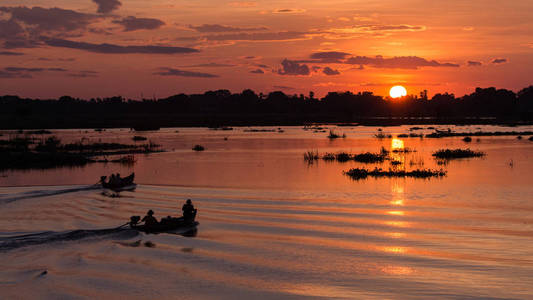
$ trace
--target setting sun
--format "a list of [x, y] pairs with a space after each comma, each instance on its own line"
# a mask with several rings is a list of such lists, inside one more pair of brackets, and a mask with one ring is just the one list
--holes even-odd
[[407, 93], [406, 89], [402, 86], [393, 86], [390, 90], [390, 96], [393, 98], [399, 98], [407, 95]]

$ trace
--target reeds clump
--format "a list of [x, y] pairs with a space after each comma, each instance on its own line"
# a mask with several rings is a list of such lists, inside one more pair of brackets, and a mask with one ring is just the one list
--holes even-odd
[[322, 156], [322, 158], [323, 160], [328, 161], [332, 161], [336, 159], [336, 155], [333, 153], [327, 153]]
[[472, 141], [472, 138], [469, 136], [466, 137], [465, 138], [464, 136], [463, 141], [468, 143]]
[[335, 159], [340, 162], [344, 162], [348, 161], [352, 159], [352, 155], [348, 154], [350, 153], [342, 152], [340, 152], [335, 155]]
[[329, 139], [346, 138], [346, 135], [344, 133], [341, 135], [332, 130], [330, 130], [328, 137]]
[[206, 149], [201, 145], [197, 145], [199, 144], [195, 145], [192, 149], [192, 150], [197, 151], [203, 151]]
[[358, 162], [367, 163], [376, 163], [383, 162], [387, 156], [382, 153], [375, 153], [367, 152], [365, 153], [357, 154], [353, 156], [353, 160]]
[[527, 140], [532, 141], [533, 141], [533, 136], [532, 136]]
[[382, 132], [378, 132], [377, 134], [374, 134], [374, 137], [380, 139], [388, 138], [392, 138], [392, 135], [390, 134], [386, 134]]
[[377, 178], [382, 177], [404, 177], [423, 178], [438, 177], [442, 177], [446, 175], [446, 171], [442, 170], [418, 169], [410, 171], [400, 170], [394, 170], [390, 169], [386, 171], [379, 168], [372, 170], [361, 168], [354, 168], [344, 172], [344, 174], [355, 180], [364, 179], [368, 177], [373, 177]]
[[143, 141], [147, 140], [147, 138], [142, 136], [135, 136], [131, 139], [134, 141]]
[[312, 162], [319, 159], [320, 158], [319, 154], [317, 150], [311, 150], [304, 153], [304, 160], [310, 162]]
[[464, 158], [481, 157], [485, 155], [485, 153], [484, 152], [469, 150], [471, 149], [440, 149], [431, 155], [439, 159], [453, 159]]

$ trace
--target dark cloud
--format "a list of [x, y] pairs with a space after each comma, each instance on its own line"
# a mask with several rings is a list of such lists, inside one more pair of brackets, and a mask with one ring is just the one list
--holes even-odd
[[302, 39], [306, 38], [306, 33], [302, 32], [295, 32], [288, 31], [284, 32], [276, 32], [254, 33], [244, 33], [224, 34], [210, 35], [202, 37], [206, 40], [211, 41], [278, 41], [291, 40]]
[[346, 60], [345, 63], [350, 64], [355, 64], [363, 66], [366, 65], [371, 66], [376, 68], [411, 69], [417, 69], [420, 67], [459, 67], [459, 64], [447, 63], [441, 63], [434, 60], [430, 61], [420, 57], [414, 56], [405, 56], [399, 57], [385, 58], [382, 56], [371, 57], [361, 56], [355, 56], [357, 57], [352, 57]]
[[482, 64], [481, 62], [475, 61], [468, 61], [467, 64], [469, 66], [481, 66]]
[[302, 13], [306, 11], [303, 9], [277, 9], [273, 11], [273, 13], [278, 14], [285, 14]]
[[10, 72], [34, 72], [53, 71], [63, 72], [67, 71], [67, 70], [60, 68], [35, 68], [17, 67], [7, 67], [3, 70]]
[[189, 29], [190, 28], [199, 32], [205, 33], [218, 32], [232, 32], [253, 31], [258, 31], [265, 30], [269, 29], [265, 27], [261, 27], [245, 28], [228, 26], [216, 24], [204, 24], [197, 26], [189, 25]]
[[146, 30], [152, 30], [157, 29], [165, 25], [165, 23], [159, 19], [147, 18], [137, 18], [133, 16], [129, 16], [124, 18], [120, 20], [113, 20], [112, 23], [118, 24], [123, 26], [125, 31]]
[[273, 88], [285, 90], [291, 90], [295, 89], [294, 87], [279, 85], [274, 85]]
[[282, 67], [283, 68], [278, 70], [278, 74], [283, 75], [309, 75], [310, 71], [309, 67], [305, 64], [300, 64], [297, 62], [286, 59], [284, 59], [281, 63]]
[[204, 78], [211, 78], [220, 77], [217, 75], [206, 73], [187, 71], [176, 69], [165, 67], [164, 68], [160, 68], [160, 72], [153, 73], [154, 75], [169, 76], [193, 77]]
[[21, 6], [19, 7], [0, 7], [0, 12], [10, 13], [12, 17], [6, 22], [14, 22], [14, 21], [26, 24], [28, 32], [35, 34], [54, 31], [69, 32], [86, 28], [92, 21], [98, 18], [98, 16], [76, 12], [76, 11], [57, 8], [27, 7]]
[[83, 71], [81, 71], [74, 73], [70, 73], [66, 76], [80, 78], [94, 77], [98, 77], [99, 72], [93, 71], [81, 70]]
[[[23, 36], [25, 31], [24, 30], [16, 21], [11, 18], [12, 19], [6, 20], [0, 20], [0, 39], [10, 39]], [[3, 7], [0, 7], [0, 11], [2, 11]]]
[[6, 51], [0, 51], [0, 55], [7, 56], [18, 56], [25, 55], [25, 53], [18, 52]]
[[95, 3], [96, 3], [98, 7], [97, 10], [98, 13], [103, 13], [105, 14], [110, 12], [119, 8], [122, 4], [119, 0], [91, 0]]
[[149, 54], [179, 54], [200, 52], [196, 49], [183, 47], [163, 46], [145, 45], [137, 46], [139, 45], [132, 45], [124, 46], [112, 44], [97, 44], [59, 39], [48, 39], [44, 41], [48, 46], [75, 49], [98, 53], [113, 54], [132, 54], [136, 53]]
[[68, 70], [61, 68], [51, 68], [33, 67], [27, 68], [29, 67], [6, 67], [2, 70], [0, 70], [0, 78], [33, 78], [32, 75], [34, 73], [41, 73], [50, 71], [51, 72], [67, 72]]
[[264, 74], [264, 71], [261, 69], [258, 69], [250, 71], [250, 73], [259, 74]]
[[424, 26], [410, 25], [405, 24], [402, 24], [398, 25], [359, 25], [354, 27], [365, 31], [422, 31], [426, 29]]
[[310, 58], [313, 59], [319, 60], [321, 62], [328, 63], [332, 63], [339, 62], [344, 59], [351, 54], [349, 53], [333, 51], [328, 51], [330, 52], [319, 52], [311, 54]]
[[30, 74], [18, 72], [10, 72], [2, 70], [0, 70], [0, 78], [6, 78], [4, 79], [15, 78], [32, 78], [32, 76]]
[[337, 70], [331, 69], [330, 67], [326, 67], [323, 69], [323, 73], [326, 75], [330, 76], [334, 75], [338, 75], [341, 73]]
[[492, 63], [495, 64], [500, 64], [508, 62], [508, 60], [504, 58], [496, 58], [492, 60]]
[[181, 66], [184, 67], [233, 67], [237, 65], [230, 64], [212, 63], [205, 63], [203, 64], [199, 64], [193, 65]]

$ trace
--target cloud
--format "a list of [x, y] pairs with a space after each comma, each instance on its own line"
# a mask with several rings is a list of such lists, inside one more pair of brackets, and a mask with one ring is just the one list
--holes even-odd
[[114, 10], [118, 9], [122, 4], [119, 0], [91, 0], [98, 5], [97, 12], [105, 14], [109, 13]]
[[7, 56], [18, 56], [25, 55], [25, 53], [18, 52], [6, 51], [0, 51], [0, 55]]
[[295, 14], [302, 13], [306, 11], [305, 9], [277, 9], [273, 11], [272, 12], [272, 13], [277, 14]]
[[84, 70], [74, 73], [69, 73], [67, 76], [71, 77], [80, 78], [94, 77], [98, 77], [99, 72], [86, 70]]
[[330, 67], [326, 67], [323, 69], [323, 73], [329, 76], [335, 75], [339, 75], [341, 73], [337, 70], [331, 69]]
[[67, 72], [68, 70], [61, 68], [51, 68], [33, 67], [27, 68], [29, 67], [6, 67], [2, 70], [0, 70], [0, 78], [33, 78], [31, 73], [41, 73], [50, 71], [51, 72]]
[[277, 32], [255, 33], [245, 33], [223, 34], [219, 34], [204, 36], [203, 39], [210, 41], [284, 41], [291, 40], [306, 39], [306, 33], [300, 32], [296, 32], [286, 31], [284, 32]]
[[64, 72], [68, 70], [61, 68], [38, 68], [14, 67], [7, 67], [3, 70], [10, 72], [34, 72], [53, 71]]
[[356, 64], [362, 66], [366, 65], [378, 68], [405, 69], [417, 69], [420, 67], [459, 67], [459, 64], [447, 63], [441, 63], [434, 60], [430, 61], [420, 57], [414, 56], [403, 56], [399, 57], [385, 58], [382, 56], [371, 57], [363, 56], [356, 56], [350, 58], [345, 61], [345, 63], [350, 64]]
[[191, 65], [181, 66], [183, 67], [234, 67], [237, 65], [230, 64], [212, 63], [206, 63], [202, 64]]
[[204, 33], [219, 32], [233, 32], [254, 31], [260, 31], [269, 29], [266, 27], [259, 27], [245, 28], [228, 26], [216, 24], [204, 24], [197, 26], [189, 25], [189, 29], [190, 28], [196, 31]]
[[159, 19], [147, 18], [137, 18], [133, 16], [129, 16], [119, 20], [113, 20], [112, 23], [121, 25], [124, 27], [124, 31], [129, 31], [144, 30], [142, 29], [148, 30], [152, 30], [157, 29], [165, 25], [165, 23]]
[[57, 7], [51, 8], [34, 7], [30, 8], [21, 6], [19, 7], [0, 7], [0, 12], [10, 13], [11, 17], [7, 22], [15, 22], [27, 24], [26, 29], [29, 33], [36, 34], [53, 31], [68, 32], [84, 29], [94, 20], [100, 17], [89, 14], [81, 13], [71, 10], [62, 9]]
[[481, 66], [482, 64], [481, 62], [475, 61], [468, 61], [467, 64], [469, 66]]
[[132, 54], [136, 53], [149, 54], [182, 54], [199, 52], [199, 50], [192, 48], [181, 47], [146, 45], [129, 45], [125, 46], [103, 43], [105, 44], [97, 44], [59, 39], [48, 39], [44, 41], [48, 46], [59, 47], [82, 50], [95, 53], [116, 54]]
[[242, 8], [256, 7], [257, 5], [257, 3], [255, 2], [246, 1], [244, 2], [231, 2], [227, 4], [234, 7], [244, 7]]
[[284, 59], [281, 63], [282, 67], [283, 68], [278, 70], [278, 74], [283, 75], [309, 75], [310, 71], [309, 67], [305, 64], [300, 64], [295, 61], [287, 60], [289, 59]]
[[273, 88], [285, 90], [292, 90], [296, 89], [294, 87], [279, 85], [274, 85]]
[[169, 76], [193, 77], [202, 78], [211, 78], [220, 77], [217, 75], [206, 73], [187, 71], [176, 69], [165, 67], [162, 68], [160, 68], [160, 72], [153, 73], [154, 75]]
[[259, 74], [264, 74], [264, 71], [261, 69], [258, 69], [250, 71], [250, 73]]
[[327, 63], [334, 63], [339, 62], [343, 59], [344, 59], [351, 54], [350, 53], [333, 51], [328, 51], [330, 52], [319, 52], [311, 54], [309, 58], [314, 59], [320, 60], [320, 62]]
[[[8, 39], [16, 37], [20, 37], [24, 34], [24, 30], [16, 21], [11, 18], [12, 19], [6, 20], [0, 20], [0, 39]], [[2, 11], [2, 7], [0, 7], [0, 11]]]
[[491, 61], [494, 64], [500, 64], [508, 62], [508, 60], [504, 58], [496, 58]]

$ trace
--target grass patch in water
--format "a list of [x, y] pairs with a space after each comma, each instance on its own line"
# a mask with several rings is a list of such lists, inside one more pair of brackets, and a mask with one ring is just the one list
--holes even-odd
[[466, 158], [481, 157], [486, 156], [484, 152], [469, 150], [471, 149], [440, 149], [431, 155], [439, 159], [453, 159]]
[[443, 170], [419, 169], [409, 171], [401, 170], [393, 170], [391, 169], [387, 170], [383, 170], [379, 168], [372, 170], [361, 168], [354, 168], [347, 171], [345, 171], [344, 174], [355, 180], [364, 179], [368, 177], [373, 177], [377, 178], [386, 177], [390, 178], [393, 177], [406, 177], [421, 178], [442, 177], [446, 175], [446, 171]]

